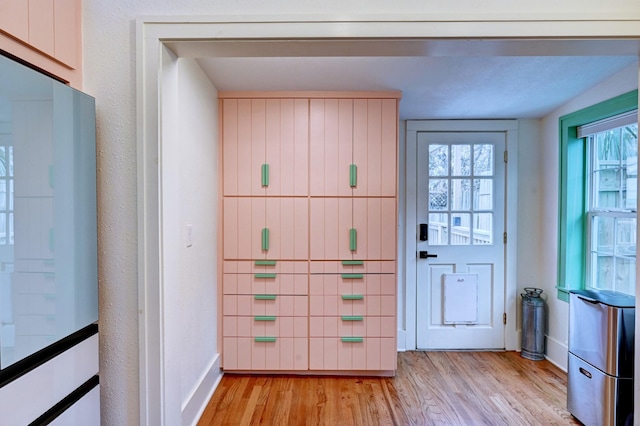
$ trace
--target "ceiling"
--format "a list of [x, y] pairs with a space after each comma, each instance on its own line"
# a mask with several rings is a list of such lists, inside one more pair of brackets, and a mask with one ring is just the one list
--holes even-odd
[[179, 56], [195, 58], [219, 91], [266, 90], [400, 90], [403, 94], [400, 104], [400, 119], [454, 119], [533, 118], [542, 117], [581, 93], [625, 68], [638, 63], [640, 40], [407, 40], [343, 40], [243, 40], [171, 42], [166, 44]]

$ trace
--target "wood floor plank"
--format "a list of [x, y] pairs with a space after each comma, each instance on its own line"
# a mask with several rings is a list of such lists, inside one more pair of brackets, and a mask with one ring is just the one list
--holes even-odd
[[406, 352], [398, 354], [398, 371], [394, 378], [263, 375], [243, 375], [225, 374], [198, 423], [200, 426], [215, 425], [369, 425], [509, 425], [566, 425], [579, 424], [566, 410], [566, 374], [548, 361], [533, 361], [525, 359], [515, 352]]

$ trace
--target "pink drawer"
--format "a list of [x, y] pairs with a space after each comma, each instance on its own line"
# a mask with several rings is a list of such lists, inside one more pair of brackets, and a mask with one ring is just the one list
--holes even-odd
[[309, 296], [309, 314], [312, 316], [341, 316], [345, 315], [376, 316], [395, 316], [396, 306], [396, 299], [395, 295], [374, 295], [352, 294], [344, 294], [340, 295], [313, 295]]
[[240, 274], [225, 274], [223, 276], [223, 294], [243, 294], [247, 295], [254, 294], [300, 295], [304, 295], [308, 294], [308, 274], [294, 274], [268, 273]]
[[262, 340], [256, 337], [224, 337], [223, 342], [223, 368], [230, 371], [235, 370], [275, 371], [282, 370], [288, 371], [297, 370], [307, 370], [309, 351], [307, 338], [287, 338], [271, 336]]
[[396, 294], [396, 274], [371, 274], [349, 273], [341, 274], [328, 274], [310, 275], [309, 280], [309, 295], [331, 295], [354, 294], [395, 295]]
[[227, 260], [223, 262], [223, 273], [239, 273], [243, 274], [266, 273], [300, 274], [308, 274], [309, 270], [309, 263], [306, 261], [284, 261], [268, 260], [238, 261]]
[[397, 350], [394, 338], [371, 338], [360, 336], [342, 336], [344, 337], [319, 338], [309, 337], [309, 370], [317, 370], [388, 371], [397, 369]]
[[312, 317], [309, 318], [309, 337], [331, 337], [352, 336], [375, 337], [387, 337], [391, 338], [395, 337], [397, 326], [395, 317], [365, 316]]
[[259, 315], [308, 317], [308, 296], [277, 295], [271, 294], [257, 294], [255, 295], [223, 295], [223, 316], [255, 316]]
[[265, 336], [284, 337], [301, 337], [306, 338], [308, 334], [308, 317], [274, 316], [225, 316], [223, 319], [223, 337], [261, 337]]
[[344, 260], [342, 261], [310, 261], [310, 274], [330, 274], [353, 273], [396, 274], [396, 261], [381, 261], [359, 260]]

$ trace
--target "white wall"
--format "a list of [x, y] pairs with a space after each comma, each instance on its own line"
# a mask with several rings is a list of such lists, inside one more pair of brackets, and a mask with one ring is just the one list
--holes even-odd
[[549, 326], [547, 338], [547, 358], [559, 366], [566, 370], [567, 364], [568, 320], [568, 303], [558, 300], [556, 288], [557, 281], [558, 174], [559, 154], [559, 118], [565, 115], [638, 88], [638, 65], [632, 65], [599, 84], [540, 120], [540, 148], [520, 146], [520, 156], [528, 160], [520, 162], [521, 167], [519, 173], [521, 194], [525, 193], [527, 198], [520, 197], [519, 213], [527, 215], [518, 217], [524, 221], [518, 227], [520, 243], [519, 250], [519, 287], [528, 286], [542, 288], [546, 294], [549, 308]]
[[[421, 15], [433, 20], [514, 19], [560, 19], [575, 20], [640, 19], [640, 4], [635, 0], [567, 0], [560, 2], [553, 0], [520, 1], [500, 0], [485, 2], [481, 8], [477, 7], [477, 0], [461, 0], [454, 2], [443, 2], [439, 0], [329, 0], [322, 2], [314, 0], [282, 0], [267, 2], [257, 2], [249, 0], [222, 0], [215, 2], [207, 0], [113, 0], [113, 1], [83, 1], [83, 20], [84, 90], [96, 97], [97, 102], [100, 284], [101, 381], [103, 424], [108, 425], [137, 424], [139, 420], [139, 374], [137, 260], [137, 193], [136, 124], [135, 49], [135, 18], [154, 15], [296, 15], [301, 18], [318, 19], [318, 15], [360, 18], [375, 15], [382, 20], [403, 13], [406, 20]], [[527, 26], [519, 22], [516, 28], [528, 37]], [[585, 34], [593, 34], [594, 27], [585, 22]], [[634, 26], [633, 22], [620, 22], [619, 28]], [[555, 189], [555, 185], [545, 181], [544, 189]], [[548, 282], [555, 282], [555, 274], [550, 274]], [[555, 220], [556, 213], [548, 214]]]

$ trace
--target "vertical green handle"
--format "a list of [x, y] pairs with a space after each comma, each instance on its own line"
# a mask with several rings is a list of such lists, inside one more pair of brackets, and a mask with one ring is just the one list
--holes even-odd
[[351, 251], [355, 251], [357, 248], [357, 232], [355, 228], [351, 228], [350, 231], [350, 249]]
[[269, 164], [262, 164], [261, 175], [261, 180], [262, 186], [269, 186]]
[[350, 167], [350, 186], [352, 187], [356, 187], [357, 185], [357, 165], [355, 164], [351, 164]]
[[262, 250], [267, 251], [269, 248], [269, 229], [267, 228], [263, 228], [262, 231]]

